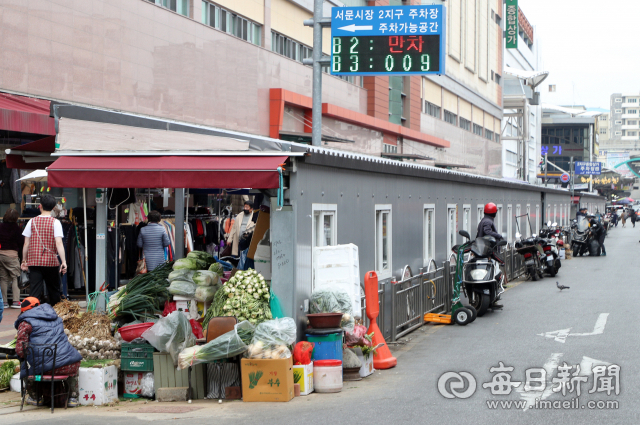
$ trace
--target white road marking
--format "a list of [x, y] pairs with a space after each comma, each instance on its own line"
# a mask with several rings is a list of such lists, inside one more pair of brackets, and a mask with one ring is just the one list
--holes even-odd
[[565, 329], [538, 334], [536, 335], [554, 339], [556, 342], [565, 343], [568, 336], [591, 336], [596, 335], [603, 334], [607, 321], [609, 313], [601, 313], [598, 318], [594, 327], [593, 331], [588, 333], [569, 333], [572, 328], [567, 328]]
[[521, 399], [527, 401], [527, 405], [523, 410], [523, 412], [534, 406], [536, 399], [542, 400], [547, 398], [553, 393], [552, 389], [553, 387], [552, 382], [553, 372], [557, 369], [560, 359], [563, 355], [563, 353], [553, 353], [551, 356], [543, 366], [546, 372], [546, 384], [544, 390], [538, 391], [534, 391], [532, 390], [526, 391], [526, 385], [516, 389], [521, 395]]
[[580, 364], [580, 371], [579, 375], [584, 376], [588, 376], [593, 375], [593, 367], [601, 365], [606, 366], [612, 365], [611, 363], [594, 359], [584, 356]]

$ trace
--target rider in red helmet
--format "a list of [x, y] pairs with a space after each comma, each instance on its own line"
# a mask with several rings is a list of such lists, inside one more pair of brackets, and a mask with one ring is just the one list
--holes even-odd
[[493, 203], [487, 203], [484, 207], [484, 216], [478, 225], [478, 229], [476, 239], [485, 236], [492, 236], [498, 241], [502, 239], [501, 235], [496, 229], [494, 224], [494, 220], [497, 213], [497, 206]]

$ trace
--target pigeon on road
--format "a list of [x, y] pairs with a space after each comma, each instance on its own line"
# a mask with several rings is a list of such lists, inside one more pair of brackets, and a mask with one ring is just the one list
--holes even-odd
[[565, 289], [570, 289], [570, 287], [569, 286], [565, 286], [558, 283], [560, 282], [556, 282], [558, 289], [562, 290]]

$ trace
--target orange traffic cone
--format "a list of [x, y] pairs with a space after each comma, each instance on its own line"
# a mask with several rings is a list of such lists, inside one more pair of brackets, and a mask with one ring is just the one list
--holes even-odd
[[366, 272], [365, 279], [366, 313], [370, 321], [370, 325], [367, 334], [374, 332], [372, 343], [374, 347], [379, 344], [384, 344], [376, 350], [373, 361], [375, 369], [388, 369], [397, 365], [397, 359], [391, 355], [390, 350], [385, 341], [382, 333], [377, 325], [376, 320], [379, 314], [379, 306], [378, 279], [375, 271]]

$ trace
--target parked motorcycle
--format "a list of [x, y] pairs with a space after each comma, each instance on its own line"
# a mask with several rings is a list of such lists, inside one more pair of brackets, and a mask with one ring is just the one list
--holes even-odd
[[521, 239], [521, 235], [516, 232], [516, 239], [515, 248], [518, 253], [523, 256], [527, 275], [532, 281], [536, 281], [541, 278], [543, 278], [543, 271], [542, 260], [543, 252], [537, 242], [537, 237], [533, 236], [525, 239]]
[[587, 218], [581, 215], [578, 219], [572, 220], [571, 228], [572, 234], [572, 245], [571, 245], [574, 257], [588, 253], [591, 256], [599, 256], [601, 252], [600, 246], [595, 234], [591, 231], [589, 222]]
[[559, 253], [557, 245], [557, 234], [559, 233], [559, 229], [557, 229], [557, 223], [548, 222], [546, 227], [541, 230], [538, 242], [542, 248], [544, 253], [544, 271], [552, 277], [556, 276], [561, 266], [561, 262], [559, 258]]
[[[477, 312], [477, 316], [482, 317], [493, 303], [500, 299], [500, 295], [505, 291], [503, 285], [505, 277], [496, 263], [501, 264], [505, 264], [498, 254], [498, 250], [508, 243], [504, 240], [498, 241], [489, 235], [473, 240], [465, 250], [465, 254], [470, 253], [469, 260], [464, 263], [463, 270], [462, 287], [470, 305], [474, 307]], [[458, 233], [471, 242], [469, 233], [463, 230]], [[456, 252], [457, 246], [452, 249]]]

